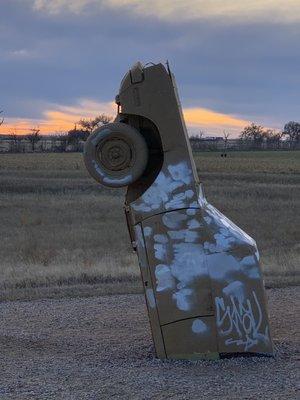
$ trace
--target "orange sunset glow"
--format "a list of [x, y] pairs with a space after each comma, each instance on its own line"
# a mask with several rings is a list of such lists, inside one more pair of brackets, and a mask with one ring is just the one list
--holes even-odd
[[[44, 118], [40, 119], [31, 119], [9, 118], [5, 119], [5, 123], [0, 128], [0, 133], [5, 134], [13, 133], [20, 134], [26, 134], [33, 128], [39, 128], [42, 134], [52, 134], [66, 132], [74, 127], [74, 126], [81, 118], [93, 118], [97, 115], [103, 113], [113, 116], [116, 114], [116, 107], [113, 102], [99, 103], [89, 100], [84, 100], [75, 106], [56, 106], [56, 109], [50, 109], [43, 112]], [[209, 132], [221, 133], [224, 128], [230, 130], [234, 133], [238, 133], [250, 122], [231, 115], [216, 112], [206, 108], [196, 107], [194, 108], [185, 108], [183, 111], [186, 123], [188, 128], [199, 129]]]

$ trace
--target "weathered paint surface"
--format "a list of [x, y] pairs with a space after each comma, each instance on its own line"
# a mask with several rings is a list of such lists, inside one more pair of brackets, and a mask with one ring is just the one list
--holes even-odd
[[131, 174], [129, 174], [126, 176], [120, 179], [121, 178], [114, 178], [106, 176], [102, 169], [100, 168], [95, 160], [91, 161], [94, 165], [94, 167], [98, 174], [103, 178], [103, 182], [107, 184], [114, 184], [122, 186], [128, 184], [131, 180]]
[[148, 233], [145, 242], [151, 278], [153, 283], [159, 318], [162, 326], [182, 320], [198, 317], [195, 321], [192, 331], [198, 330], [204, 332], [204, 325], [200, 323], [202, 316], [214, 315], [215, 326], [217, 334], [214, 351], [235, 353], [244, 352], [272, 353], [272, 344], [269, 331], [267, 311], [265, 305], [264, 293], [261, 274], [257, 256], [256, 242], [205, 200], [202, 195], [197, 208], [193, 209], [189, 208], [166, 212], [146, 219]]
[[[254, 240], [207, 201], [199, 184], [173, 75], [160, 64], [144, 68], [138, 63], [127, 73], [122, 81], [117, 101], [121, 111], [116, 119], [135, 127], [138, 131], [143, 132], [148, 143], [154, 145], [152, 153], [155, 161], [152, 165], [153, 175], [148, 169], [138, 182], [128, 186], [126, 198], [126, 209], [133, 246], [137, 250], [153, 338], [158, 357], [179, 359], [217, 358], [224, 353], [242, 353], [246, 352], [272, 354], [273, 348], [269, 327], [266, 303], [257, 247]], [[158, 164], [159, 170], [154, 170]]]
[[191, 188], [192, 178], [192, 171], [187, 161], [181, 161], [181, 162], [167, 166], [165, 170], [160, 172], [152, 185], [138, 200], [131, 204], [133, 210], [142, 214], [144, 219], [148, 215], [150, 215], [158, 211], [162, 208], [165, 210], [179, 209], [183, 208], [192, 207], [193, 205], [197, 206], [196, 200], [197, 200], [196, 192]]
[[192, 319], [182, 320], [162, 326], [162, 330], [165, 343], [167, 357], [174, 359], [201, 359], [205, 358], [210, 359], [215, 359], [219, 357], [216, 345], [216, 334], [214, 317], [204, 317]]
[[137, 250], [139, 258], [139, 262], [144, 289], [149, 318], [151, 322], [151, 330], [154, 344], [157, 352], [157, 356], [161, 358], [165, 358], [166, 356], [165, 348], [159, 320], [155, 296], [152, 284], [152, 282], [148, 265], [146, 250], [143, 231], [140, 224], [136, 224], [134, 228], [136, 238], [136, 242]]
[[[259, 301], [254, 290], [252, 293], [252, 297], [246, 298], [243, 291], [240, 286], [238, 289], [234, 289], [232, 294], [215, 298], [216, 312], [216, 321], [219, 335], [225, 338], [225, 346], [230, 345], [234, 347], [240, 347], [245, 351], [249, 351], [255, 347], [265, 345], [267, 349], [270, 345], [269, 329], [267, 324], [263, 322], [263, 312]], [[225, 289], [222, 290], [225, 294]]]
[[[136, 199], [129, 203], [133, 221], [138, 222], [143, 234], [147, 262], [157, 313], [158, 321], [163, 337], [167, 358], [201, 358], [208, 354], [249, 352], [271, 354], [273, 350], [269, 327], [265, 296], [256, 243], [253, 239], [214, 207], [207, 202], [195, 171], [185, 127], [175, 87], [174, 77], [167, 93], [169, 76], [160, 69], [144, 69], [145, 81], [138, 84], [141, 102], [145, 99], [144, 107], [134, 108], [130, 102], [127, 88], [122, 99], [122, 87], [120, 93], [122, 111], [145, 116], [155, 122], [159, 130], [165, 150], [162, 168], [150, 186]], [[165, 99], [161, 94], [154, 93], [151, 84], [159, 86], [157, 81], [161, 79], [161, 86], [165, 88]], [[170, 109], [163, 113], [166, 103]], [[151, 103], [151, 108], [146, 108]]]

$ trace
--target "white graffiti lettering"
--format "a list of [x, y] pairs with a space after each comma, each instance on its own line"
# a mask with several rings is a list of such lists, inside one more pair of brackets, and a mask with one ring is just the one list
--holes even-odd
[[[231, 336], [225, 340], [225, 345], [230, 345], [234, 344], [238, 346], [244, 346], [244, 351], [248, 351], [252, 347], [261, 341], [268, 342], [269, 338], [268, 326], [265, 327], [264, 333], [259, 332], [262, 328], [262, 313], [260, 305], [256, 295], [254, 291], [252, 291], [253, 301], [254, 299], [253, 307], [249, 298], [243, 300], [241, 297], [237, 297], [233, 295], [229, 295], [230, 303], [226, 305], [223, 297], [215, 297], [216, 313], [216, 321], [219, 333], [222, 336]], [[257, 316], [255, 319], [254, 308], [257, 312]]]

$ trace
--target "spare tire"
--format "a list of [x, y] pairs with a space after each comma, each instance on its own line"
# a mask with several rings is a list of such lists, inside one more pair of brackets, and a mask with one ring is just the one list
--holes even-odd
[[119, 122], [115, 123], [110, 123], [102, 126], [96, 130], [91, 134], [86, 142], [84, 152], [84, 158], [85, 164], [89, 172], [94, 179], [105, 186], [114, 187], [121, 187], [129, 185], [139, 179], [145, 170], [148, 160], [148, 149], [144, 137], [134, 128], [124, 123]]

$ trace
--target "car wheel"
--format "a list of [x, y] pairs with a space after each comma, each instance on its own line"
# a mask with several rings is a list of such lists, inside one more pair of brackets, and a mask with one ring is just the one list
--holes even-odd
[[84, 152], [84, 158], [85, 164], [89, 172], [94, 179], [105, 186], [114, 187], [121, 187], [129, 185], [139, 179], [145, 170], [148, 160], [148, 149], [145, 140], [138, 130], [124, 123], [118, 122], [104, 125], [91, 134], [86, 142]]

